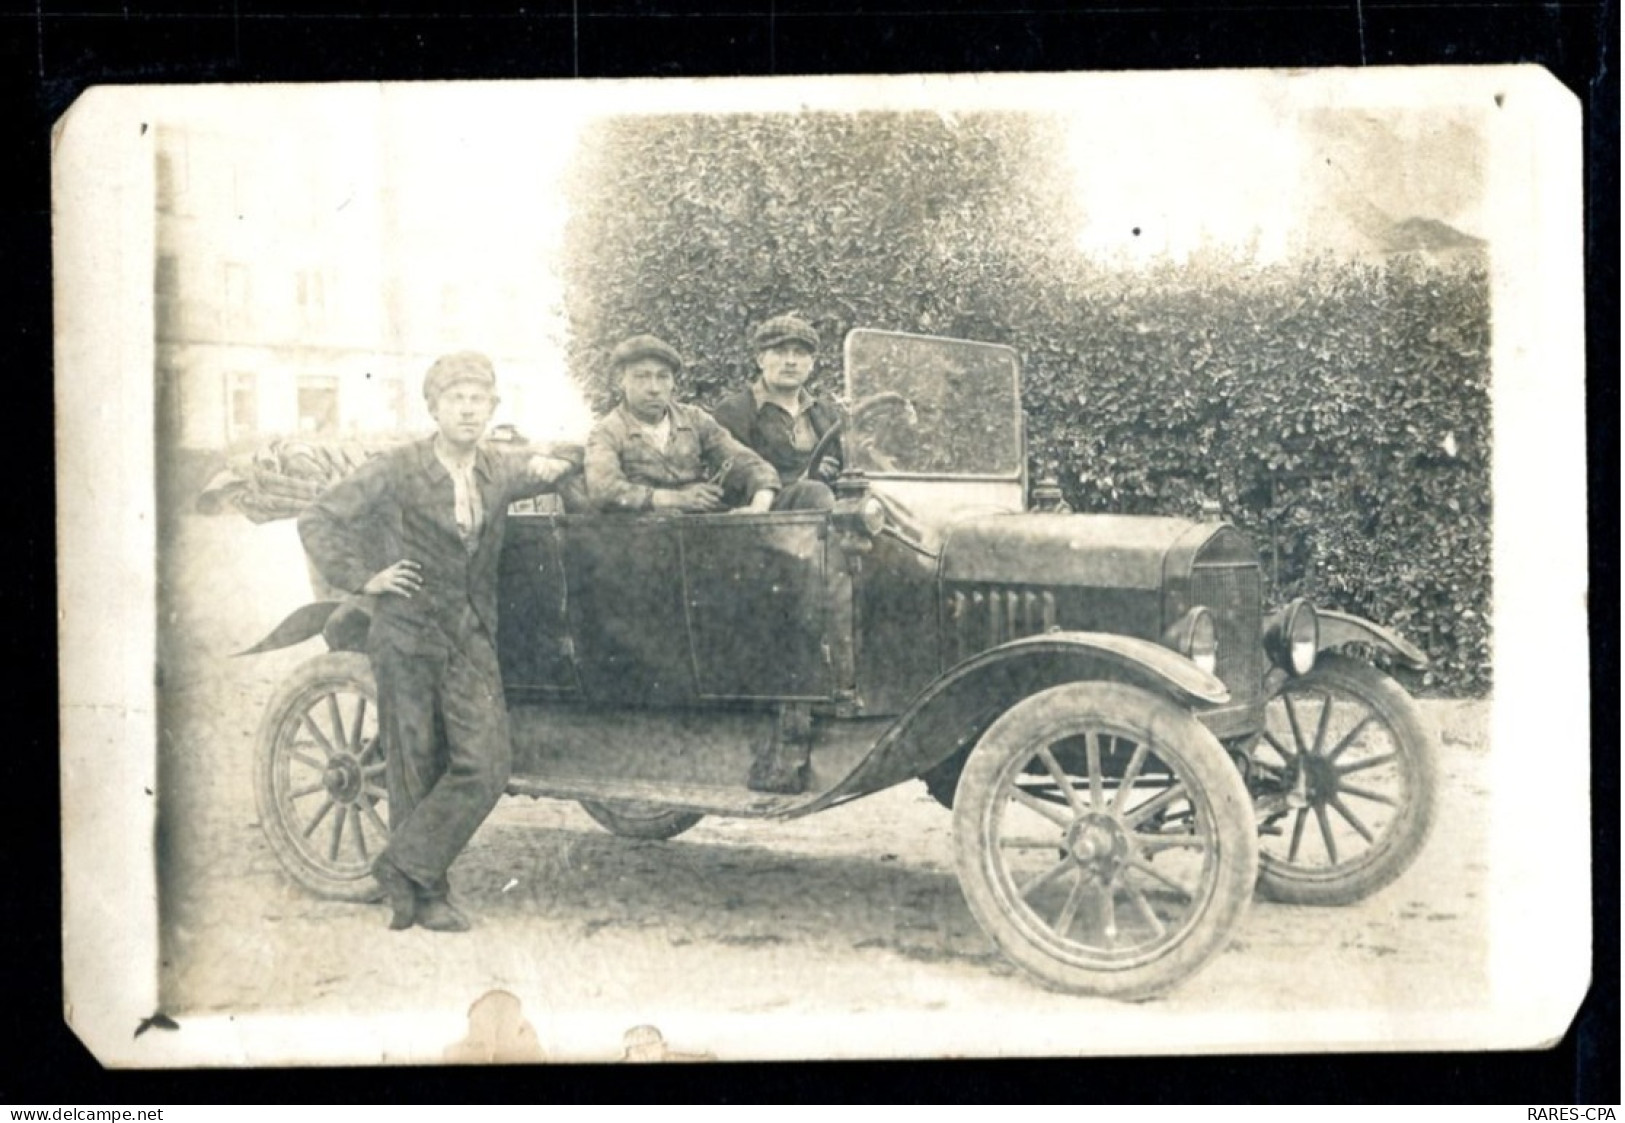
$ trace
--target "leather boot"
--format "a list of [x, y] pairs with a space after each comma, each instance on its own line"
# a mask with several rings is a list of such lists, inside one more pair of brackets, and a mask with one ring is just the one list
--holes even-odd
[[759, 792], [783, 794], [799, 794], [805, 791], [810, 758], [812, 731], [810, 709], [802, 704], [786, 704], [780, 709], [771, 733], [753, 746], [753, 758], [747, 781], [748, 789]]
[[799, 794], [805, 791], [805, 759], [792, 747], [774, 747], [754, 757], [746, 784], [751, 791], [779, 794]]
[[373, 877], [385, 893], [392, 910], [392, 914], [388, 927], [393, 930], [403, 930], [413, 925], [417, 909], [417, 888], [415, 883], [384, 856], [380, 856], [373, 865]]
[[417, 899], [415, 919], [418, 926], [432, 931], [449, 932], [461, 932], [470, 930], [471, 924], [467, 917], [444, 897], [426, 897]]

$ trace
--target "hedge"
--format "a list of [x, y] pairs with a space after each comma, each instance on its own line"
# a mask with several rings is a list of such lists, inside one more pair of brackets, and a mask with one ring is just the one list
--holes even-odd
[[1030, 456], [1035, 473], [1056, 474], [1076, 510], [1192, 514], [1209, 498], [1260, 543], [1276, 601], [1299, 595], [1391, 625], [1426, 649], [1433, 665], [1410, 684], [1450, 693], [1479, 693], [1490, 687], [1490, 433], [1487, 281], [1477, 265], [1432, 266], [1403, 258], [1380, 265], [1318, 261], [1257, 270], [1187, 268], [1116, 278], [1111, 294], [1080, 300], [1024, 349]]
[[752, 376], [747, 331], [765, 316], [792, 309], [813, 320], [823, 336], [818, 379], [827, 392], [841, 386], [841, 338], [859, 325], [1011, 343], [1022, 356], [1031, 471], [1057, 477], [1075, 510], [1194, 515], [1207, 498], [1260, 543], [1275, 600], [1300, 595], [1392, 625], [1428, 651], [1433, 665], [1407, 685], [1437, 693], [1478, 694], [1490, 688], [1489, 299], [1481, 262], [1306, 260], [1266, 266], [1217, 255], [1140, 270], [1107, 270], [1082, 259], [1069, 240], [1081, 206], [1053, 157], [1060, 126], [1039, 116], [903, 114], [684, 116], [610, 119], [585, 135], [566, 240], [574, 373], [607, 404], [604, 356], [617, 339], [644, 329], [663, 335], [688, 357], [684, 391], [705, 404]]

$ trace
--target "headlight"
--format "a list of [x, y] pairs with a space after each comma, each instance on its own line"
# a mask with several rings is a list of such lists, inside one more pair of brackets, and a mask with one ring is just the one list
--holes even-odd
[[886, 525], [887, 516], [885, 506], [879, 498], [872, 495], [862, 499], [858, 512], [863, 528], [871, 535], [877, 535]]
[[1318, 617], [1313, 608], [1307, 601], [1297, 601], [1289, 613], [1286, 629], [1290, 669], [1297, 675], [1305, 675], [1313, 669], [1318, 651]]
[[1274, 614], [1266, 627], [1265, 639], [1268, 650], [1274, 661], [1294, 675], [1301, 676], [1307, 674], [1313, 669], [1318, 655], [1319, 639], [1318, 615], [1307, 600], [1299, 597]]
[[1198, 608], [1195, 612], [1190, 635], [1190, 643], [1187, 654], [1198, 667], [1210, 675], [1216, 673], [1218, 641], [1217, 625], [1212, 613], [1204, 608]]
[[888, 511], [884, 501], [870, 493], [868, 482], [860, 478], [844, 478], [837, 483], [837, 495], [832, 514], [832, 520], [836, 529], [843, 534], [867, 540], [872, 539], [883, 531], [888, 523]]
[[1207, 674], [1215, 674], [1217, 665], [1218, 633], [1216, 621], [1212, 613], [1204, 607], [1198, 606], [1192, 608], [1179, 619], [1163, 638], [1167, 644], [1188, 658]]

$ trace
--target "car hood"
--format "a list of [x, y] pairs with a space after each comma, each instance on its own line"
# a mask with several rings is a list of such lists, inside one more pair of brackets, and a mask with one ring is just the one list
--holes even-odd
[[970, 517], [944, 528], [939, 575], [947, 583], [983, 582], [1057, 587], [1072, 586], [1155, 589], [1163, 586], [1165, 558], [1182, 541], [1199, 542], [1219, 530], [1219, 525], [1174, 518], [1104, 515], [1006, 513]]

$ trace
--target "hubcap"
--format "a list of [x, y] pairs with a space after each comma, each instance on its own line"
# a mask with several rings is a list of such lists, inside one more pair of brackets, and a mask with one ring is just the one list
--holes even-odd
[[359, 762], [347, 753], [331, 757], [323, 774], [323, 783], [330, 797], [336, 801], [346, 803], [353, 802], [361, 792], [363, 778]]
[[1265, 839], [1260, 859], [1277, 869], [1330, 879], [1377, 859], [1398, 825], [1415, 783], [1401, 738], [1384, 715], [1352, 685], [1300, 683], [1289, 686], [1272, 701], [1254, 760], [1254, 777], [1268, 777], [1253, 784]]
[[1326, 803], [1330, 797], [1336, 794], [1339, 788], [1339, 779], [1335, 764], [1323, 756], [1306, 754], [1300, 757], [1300, 762], [1306, 783], [1306, 795], [1311, 804], [1318, 805]]
[[1074, 862], [1102, 881], [1109, 881], [1124, 862], [1128, 853], [1128, 842], [1121, 824], [1112, 816], [1100, 814], [1085, 814], [1077, 818], [1067, 830], [1065, 837], [1065, 849]]
[[1038, 945], [1070, 962], [1117, 970], [1151, 963], [1186, 938], [1199, 925], [1214, 888], [1212, 864], [1217, 861], [1213, 822], [1197, 804], [1198, 791], [1170, 760], [1120, 734], [1093, 731], [1056, 742], [1028, 758], [1012, 757], [1001, 781], [1006, 797], [997, 807], [993, 844], [1015, 917]]

